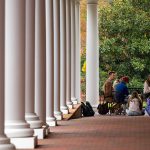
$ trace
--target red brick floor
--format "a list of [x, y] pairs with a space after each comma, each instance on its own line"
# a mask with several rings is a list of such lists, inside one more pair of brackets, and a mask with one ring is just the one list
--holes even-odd
[[43, 140], [39, 140], [39, 145], [36, 150], [150, 150], [150, 118], [145, 116], [139, 117], [114, 116], [97, 116], [95, 117], [84, 118], [73, 120], [67, 121], [63, 121], [59, 122], [59, 126], [51, 128], [51, 131], [50, 136]]

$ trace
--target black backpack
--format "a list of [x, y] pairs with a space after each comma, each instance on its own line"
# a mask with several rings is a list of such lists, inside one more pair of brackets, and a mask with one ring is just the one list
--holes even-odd
[[108, 113], [109, 112], [108, 103], [106, 102], [107, 103], [99, 104], [97, 108], [98, 109], [98, 113], [104, 115]]
[[94, 116], [95, 113], [90, 103], [86, 101], [86, 103], [81, 102], [81, 110], [84, 117], [93, 116]]

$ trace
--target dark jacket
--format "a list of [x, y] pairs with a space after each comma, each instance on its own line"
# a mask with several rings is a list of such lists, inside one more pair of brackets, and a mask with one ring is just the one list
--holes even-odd
[[120, 83], [116, 85], [115, 92], [115, 100], [118, 102], [122, 102], [120, 103], [125, 102], [125, 98], [129, 95], [128, 89], [125, 82], [121, 81], [123, 82], [120, 82]]

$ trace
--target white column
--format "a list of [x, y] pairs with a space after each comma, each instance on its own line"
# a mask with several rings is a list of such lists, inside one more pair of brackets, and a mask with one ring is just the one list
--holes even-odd
[[44, 126], [46, 123], [46, 40], [45, 23], [45, 1], [43, 0], [36, 0], [35, 3], [35, 40], [35, 111], [40, 118], [43, 122]]
[[93, 105], [91, 106], [95, 106], [98, 104], [99, 88], [99, 60], [98, 43], [98, 19], [97, 12], [98, 0], [88, 0], [87, 7], [87, 42], [86, 61], [87, 65], [86, 63], [86, 100], [90, 102]]
[[81, 91], [80, 84], [80, 69], [81, 71], [80, 64], [80, 60], [81, 62], [80, 57], [80, 0], [76, 0], [75, 9], [75, 17], [76, 23], [75, 21], [76, 35], [76, 41], [75, 39], [76, 43], [76, 66], [75, 79], [76, 77], [75, 81], [76, 79], [75, 90], [75, 96], [79, 102], [80, 100], [80, 89]]
[[0, 37], [0, 150], [14, 150], [15, 148], [11, 143], [10, 145], [10, 140], [5, 136], [4, 131], [4, 18], [5, 4], [4, 0], [0, 0], [0, 34], [1, 32]]
[[54, 116], [54, 46], [53, 26], [53, 0], [46, 0], [46, 33], [46, 120], [48, 125], [51, 126], [56, 126], [56, 118]]
[[73, 104], [71, 100], [71, 2], [70, 4], [71, 0], [66, 0], [66, 53], [67, 57], [66, 55], [67, 72], [66, 77], [67, 75], [67, 83], [66, 87], [67, 86], [66, 91], [67, 95], [66, 93], [67, 97], [67, 106], [70, 108], [74, 107], [73, 106]]
[[42, 121], [38, 119], [40, 118], [34, 113], [34, 76], [35, 64], [34, 66], [35, 58], [35, 0], [26, 0], [26, 36], [25, 61], [25, 110], [26, 114], [25, 115], [26, 121], [30, 124], [30, 128], [38, 128], [42, 127]]
[[61, 106], [61, 110], [63, 113], [64, 114], [68, 114], [68, 108], [66, 104], [66, 0], [60, 0], [60, 57], [61, 55], [60, 60], [61, 60], [60, 63], [60, 72], [61, 76], [60, 79], [60, 94]]
[[5, 67], [5, 117], [6, 115], [5, 124], [5, 132], [7, 136], [11, 138], [11, 143], [13, 143], [17, 149], [22, 149], [35, 148], [37, 141], [36, 137], [33, 137], [33, 133], [34, 133], [33, 129], [31, 129], [29, 124], [25, 122], [25, 0], [19, 1], [21, 0], [6, 0], [5, 13]]
[[53, 3], [53, 8], [54, 30], [54, 114], [57, 120], [62, 120], [62, 112], [60, 110], [60, 1], [58, 0], [54, 0]]
[[76, 78], [76, 40], [75, 36], [76, 37], [75, 22], [75, 0], [71, 0], [71, 99], [73, 103], [73, 104], [77, 104], [77, 98], [75, 96]]
[[7, 0], [5, 1], [6, 7], [5, 5], [6, 10], [5, 19], [5, 50], [6, 50], [5, 55], [5, 101], [6, 99], [5, 108], [5, 113], [6, 117], [5, 128], [6, 135], [9, 137], [28, 137], [33, 136], [33, 129], [30, 129], [28, 124], [25, 121], [25, 0], [19, 1], [21, 0]]

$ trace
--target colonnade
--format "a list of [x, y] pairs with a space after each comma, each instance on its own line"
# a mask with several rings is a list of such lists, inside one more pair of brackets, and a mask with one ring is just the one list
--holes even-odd
[[[72, 106], [80, 101], [80, 16], [80, 0], [0, 0], [0, 78], [0, 150], [12, 150], [16, 148], [34, 148], [37, 138], [40, 138], [39, 133], [40, 131], [45, 132], [45, 128], [49, 126], [57, 126], [57, 120], [62, 120], [62, 115], [69, 113], [68, 109], [74, 107]], [[87, 48], [88, 52], [92, 47], [97, 48], [93, 45], [97, 43], [97, 36], [94, 38], [94, 35], [98, 33], [95, 28], [97, 23], [97, 18], [88, 21], [88, 25], [93, 26], [87, 29], [91, 32], [87, 36], [92, 36], [96, 41], [90, 41], [91, 39], [86, 39], [91, 43]], [[92, 14], [96, 15], [97, 0], [95, 1], [90, 1], [94, 6], [89, 8]], [[94, 56], [97, 60], [97, 56], [97, 50], [93, 50]], [[98, 75], [94, 72], [95, 76], [91, 74], [93, 80]], [[89, 64], [92, 65], [98, 65], [96, 60], [96, 64]], [[94, 27], [91, 21], [94, 21]], [[94, 32], [92, 35], [91, 30]], [[88, 70], [89, 73], [92, 70]], [[94, 83], [98, 80], [94, 80]]]

